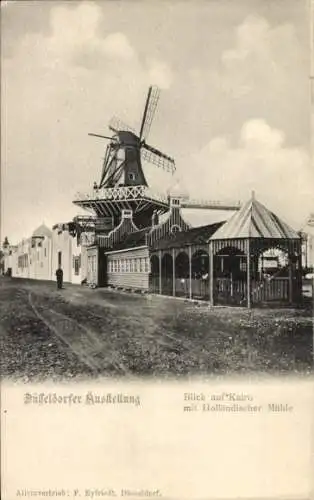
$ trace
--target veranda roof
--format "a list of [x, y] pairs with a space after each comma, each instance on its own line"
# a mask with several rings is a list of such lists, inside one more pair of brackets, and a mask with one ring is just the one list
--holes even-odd
[[223, 222], [215, 222], [217, 223], [197, 227], [189, 229], [185, 231], [180, 231], [165, 238], [156, 241], [153, 245], [153, 249], [156, 250], [175, 248], [179, 248], [195, 244], [207, 244], [210, 237], [220, 227], [225, 223]]
[[133, 248], [146, 245], [146, 236], [150, 230], [150, 228], [148, 227], [135, 231], [134, 231], [125, 235], [119, 243], [113, 243], [111, 247], [107, 248], [106, 251], [122, 250], [125, 249]]
[[260, 238], [283, 239], [299, 239], [299, 234], [272, 212], [266, 208], [263, 204], [256, 200], [254, 194], [249, 201], [248, 201], [222, 226], [211, 236], [210, 240], [238, 239], [243, 238]]

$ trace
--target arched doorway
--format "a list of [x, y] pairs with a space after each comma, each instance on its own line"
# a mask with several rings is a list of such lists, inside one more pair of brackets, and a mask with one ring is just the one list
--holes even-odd
[[192, 257], [192, 277], [195, 278], [200, 278], [204, 275], [208, 274], [209, 270], [209, 257], [208, 253], [204, 250], [199, 250], [193, 254]]
[[149, 287], [151, 292], [154, 293], [160, 293], [159, 275], [160, 275], [159, 261], [159, 257], [156, 255], [152, 255], [150, 258], [150, 265], [151, 271], [149, 279]]
[[247, 299], [247, 258], [244, 252], [238, 248], [233, 246], [226, 246], [214, 255], [214, 268], [213, 272], [214, 276], [214, 302], [218, 304], [225, 304], [245, 306]]
[[273, 247], [260, 252], [258, 256], [257, 263], [257, 269], [259, 277], [262, 278], [266, 276], [276, 276], [274, 275], [288, 276], [288, 269], [289, 259], [288, 252], [280, 249], [276, 247]]
[[175, 291], [176, 295], [181, 296], [188, 296], [189, 292], [189, 259], [188, 255], [184, 252], [180, 252], [177, 256], [175, 260]]
[[245, 253], [241, 250], [235, 247], [231, 246], [226, 246], [219, 251], [214, 257], [214, 274], [216, 277], [220, 277], [241, 279], [245, 279], [246, 271], [246, 257]]
[[150, 258], [151, 270], [151, 274], [154, 276], [159, 276], [159, 259], [157, 255], [152, 255]]
[[184, 252], [180, 252], [177, 256], [175, 260], [175, 274], [176, 278], [188, 278], [189, 276], [189, 259], [188, 255]]
[[192, 293], [192, 297], [202, 299], [208, 300], [209, 296], [209, 256], [206, 250], [200, 249], [192, 255], [191, 270], [192, 268], [192, 279], [191, 283]]
[[258, 252], [255, 257], [256, 265], [255, 272], [251, 274], [252, 304], [265, 303], [286, 303], [293, 302], [293, 299], [297, 297], [298, 291], [298, 286], [297, 257], [289, 254], [288, 250], [282, 249], [278, 247], [269, 247]]
[[173, 260], [171, 254], [167, 253], [163, 255], [161, 263], [162, 286], [161, 289], [162, 287], [161, 293], [167, 295], [172, 295], [173, 293]]

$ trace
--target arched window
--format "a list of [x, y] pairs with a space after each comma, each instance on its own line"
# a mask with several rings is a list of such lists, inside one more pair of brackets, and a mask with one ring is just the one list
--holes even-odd
[[172, 234], [176, 234], [176, 233], [181, 231], [181, 229], [178, 225], [174, 224], [176, 225], [172, 225], [170, 231]]
[[[151, 272], [153, 275], [159, 275], [159, 260], [158, 256], [154, 255], [153, 254], [150, 258], [150, 262]], [[143, 270], [144, 272], [144, 269]]]
[[207, 251], [203, 250], [197, 250], [192, 256], [192, 263], [191, 261], [192, 269], [192, 277], [195, 278], [201, 278], [204, 276], [208, 275], [209, 271], [209, 257]]
[[184, 252], [180, 252], [177, 256], [175, 260], [175, 274], [176, 278], [187, 278], [189, 275], [189, 259], [188, 255]]

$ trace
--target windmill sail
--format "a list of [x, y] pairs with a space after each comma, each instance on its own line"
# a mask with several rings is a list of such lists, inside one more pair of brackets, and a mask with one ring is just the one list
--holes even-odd
[[108, 159], [110, 154], [110, 149], [111, 149], [109, 145], [107, 145], [104, 159], [103, 164], [103, 165], [99, 187], [102, 187], [104, 180], [106, 176], [107, 172]]
[[170, 172], [173, 174], [176, 170], [175, 163], [174, 159], [168, 156], [156, 149], [146, 144], [144, 144], [141, 151], [142, 153], [142, 157], [144, 160], [149, 162]]
[[104, 160], [104, 165], [102, 177], [100, 182], [99, 187], [114, 187], [120, 183], [124, 183], [123, 169], [124, 165], [125, 157], [122, 150], [117, 150], [112, 144], [108, 146]]
[[114, 137], [111, 137], [98, 134], [92, 133], [87, 134], [90, 136], [101, 138], [112, 140], [114, 140]]
[[131, 132], [135, 134], [136, 133], [134, 129], [128, 125], [123, 122], [123, 121], [116, 117], [112, 117], [109, 123], [109, 128], [112, 132], [117, 133], [121, 131], [127, 131]]
[[146, 102], [144, 111], [142, 121], [140, 132], [140, 141], [144, 141], [147, 139], [151, 126], [155, 113], [157, 105], [159, 99], [160, 91], [157, 86], [151, 86], [149, 89]]

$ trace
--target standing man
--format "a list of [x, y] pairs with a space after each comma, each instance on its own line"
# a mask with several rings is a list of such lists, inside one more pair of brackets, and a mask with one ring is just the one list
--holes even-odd
[[57, 287], [58, 289], [62, 289], [63, 281], [63, 271], [61, 267], [59, 267], [56, 272], [57, 283]]

